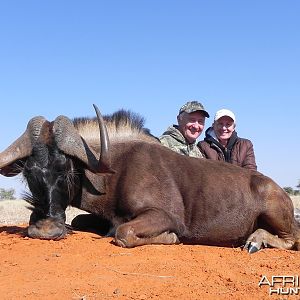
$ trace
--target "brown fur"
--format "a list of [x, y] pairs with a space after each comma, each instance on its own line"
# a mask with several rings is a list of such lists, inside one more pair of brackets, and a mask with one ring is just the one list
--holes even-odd
[[[244, 246], [251, 253], [265, 246], [287, 249], [299, 249], [300, 231], [294, 219], [292, 202], [284, 191], [271, 179], [257, 172], [220, 162], [183, 156], [164, 147], [153, 137], [149, 136], [143, 128], [133, 126], [130, 120], [105, 119], [110, 141], [108, 153], [101, 154], [103, 145], [99, 143], [99, 130], [94, 120], [75, 120], [73, 124], [65, 117], [60, 117], [58, 121], [54, 121], [53, 138], [54, 144], [44, 144], [39, 148], [48, 149], [49, 160], [48, 171], [27, 168], [36, 162], [35, 156], [39, 149], [33, 148], [35, 154], [28, 157], [25, 166], [25, 174], [34, 192], [36, 210], [33, 214], [31, 228], [34, 232], [33, 237], [44, 238], [62, 237], [64, 232], [61, 228], [65, 207], [69, 204], [90, 212], [101, 220], [110, 221], [116, 244], [123, 247], [131, 247], [148, 244], [171, 244], [180, 242], [224, 246]], [[97, 157], [108, 154], [108, 172], [100, 171], [96, 164]], [[60, 181], [59, 169], [69, 174], [73, 173], [73, 180]], [[47, 233], [42, 228], [45, 221], [45, 228], [49, 228], [49, 218], [57, 225]], [[55, 197], [51, 194], [54, 189]]]

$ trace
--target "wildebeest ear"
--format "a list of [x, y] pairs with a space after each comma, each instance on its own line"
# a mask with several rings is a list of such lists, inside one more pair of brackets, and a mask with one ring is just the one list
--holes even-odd
[[85, 181], [84, 185], [91, 194], [99, 195], [107, 193], [106, 189], [105, 176], [106, 175], [96, 175], [88, 170], [85, 170], [84, 173], [86, 178], [84, 179]]

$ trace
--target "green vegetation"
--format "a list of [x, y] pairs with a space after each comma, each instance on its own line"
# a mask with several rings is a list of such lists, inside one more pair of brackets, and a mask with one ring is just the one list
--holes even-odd
[[298, 184], [297, 187], [296, 185], [297, 189], [293, 189], [292, 187], [283, 187], [283, 188], [289, 195], [293, 195], [295, 196], [300, 195], [300, 180], [298, 180]]
[[8, 189], [0, 188], [0, 200], [14, 200], [16, 199], [14, 195], [15, 195], [15, 190], [12, 188]]

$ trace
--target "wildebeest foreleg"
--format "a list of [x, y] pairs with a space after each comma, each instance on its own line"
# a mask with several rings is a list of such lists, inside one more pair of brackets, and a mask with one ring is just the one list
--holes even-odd
[[151, 244], [178, 244], [179, 240], [176, 233], [178, 229], [175, 223], [172, 219], [168, 214], [161, 210], [154, 209], [150, 209], [142, 213], [132, 220], [119, 226], [116, 231], [115, 238], [115, 243], [119, 246], [128, 248], [142, 245]]
[[284, 238], [280, 238], [277, 236], [273, 235], [267, 231], [263, 229], [258, 229], [252, 234], [251, 234], [246, 243], [244, 247], [244, 249], [248, 251], [249, 253], [253, 253], [256, 252], [261, 249], [262, 246], [266, 247], [269, 246], [280, 249], [290, 249], [294, 246], [295, 242], [295, 239], [291, 236], [290, 235]]

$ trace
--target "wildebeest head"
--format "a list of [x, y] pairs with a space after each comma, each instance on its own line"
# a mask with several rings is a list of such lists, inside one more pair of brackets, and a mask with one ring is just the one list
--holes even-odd
[[20, 172], [20, 164], [23, 164], [23, 174], [28, 184], [31, 194], [26, 197], [26, 200], [32, 204], [34, 208], [30, 218], [28, 233], [29, 237], [45, 239], [60, 239], [66, 234], [65, 219], [66, 219], [65, 212], [66, 208], [80, 191], [80, 173], [78, 173], [77, 165], [83, 165], [85, 168], [94, 173], [114, 173], [110, 166], [109, 143], [107, 131], [102, 117], [97, 107], [94, 105], [97, 115], [100, 134], [100, 156], [99, 161], [96, 157], [96, 153], [80, 135], [70, 120], [64, 116], [59, 116], [52, 122], [47, 121], [44, 117], [36, 117], [30, 120], [26, 130], [22, 136], [16, 140], [13, 144], [0, 154], [0, 164], [1, 174], [7, 176], [13, 176]]

